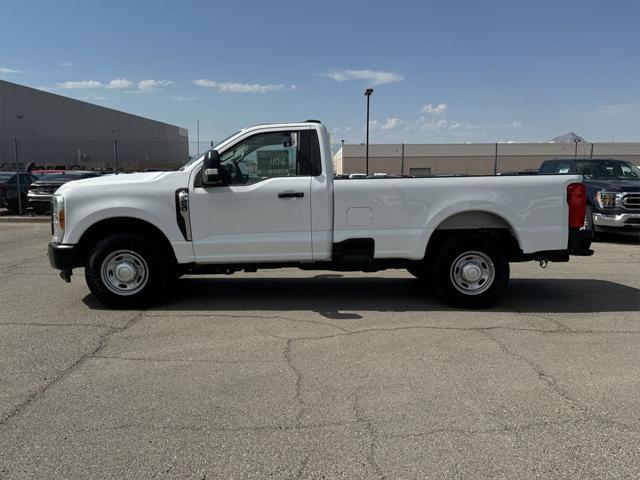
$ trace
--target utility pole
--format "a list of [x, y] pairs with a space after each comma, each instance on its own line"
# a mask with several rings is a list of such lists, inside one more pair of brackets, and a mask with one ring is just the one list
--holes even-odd
[[577, 158], [578, 143], [582, 140], [576, 138], [575, 140], [574, 138], [575, 147], [574, 158]]
[[366, 122], [366, 157], [365, 172], [367, 176], [369, 172], [369, 127], [370, 105], [370, 97], [374, 90], [371, 88], [367, 88], [364, 94], [367, 98]]
[[18, 207], [18, 213], [21, 217], [22, 214], [21, 183], [19, 162], [18, 147], [18, 141], [14, 137], [14, 152], [16, 167], [16, 180]]
[[494, 158], [494, 175], [497, 175], [498, 159], [498, 144], [496, 141], [495, 145]]
[[114, 167], [114, 171], [117, 176], [118, 173], [118, 156], [117, 143], [117, 139], [114, 139], [113, 144], [113, 149]]
[[404, 176], [404, 169], [405, 151], [405, 145], [403, 142], [401, 145], [401, 170], [400, 175], [403, 176]]

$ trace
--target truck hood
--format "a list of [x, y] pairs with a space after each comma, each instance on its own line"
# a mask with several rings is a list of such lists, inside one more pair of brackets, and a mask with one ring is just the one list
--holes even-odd
[[141, 184], [152, 182], [162, 177], [176, 174], [180, 172], [142, 172], [144, 173], [121, 174], [111, 174], [93, 178], [72, 181], [64, 184], [58, 189], [58, 193], [63, 194], [71, 189], [82, 188], [99, 188], [116, 185], [120, 186], [124, 185]]
[[596, 190], [605, 190], [615, 192], [636, 192], [640, 191], [640, 179], [636, 180], [632, 179], [618, 179], [606, 180], [584, 179], [583, 183], [587, 186]]

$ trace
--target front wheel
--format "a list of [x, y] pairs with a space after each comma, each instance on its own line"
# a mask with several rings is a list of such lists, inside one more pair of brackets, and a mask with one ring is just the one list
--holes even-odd
[[491, 305], [503, 292], [508, 284], [510, 272], [508, 260], [500, 245], [483, 235], [470, 234], [458, 237], [443, 245], [437, 253], [432, 271], [432, 285], [437, 295], [451, 305], [464, 308], [479, 308]]
[[142, 235], [121, 233], [110, 236], [99, 242], [89, 254], [85, 267], [85, 278], [88, 286], [93, 294], [105, 305], [118, 308], [131, 308], [147, 306], [161, 298], [168, 285], [170, 277], [170, 270], [166, 257], [158, 246], [148, 238]]

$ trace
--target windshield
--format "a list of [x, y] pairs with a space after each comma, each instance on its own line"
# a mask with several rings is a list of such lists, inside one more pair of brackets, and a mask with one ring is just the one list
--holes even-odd
[[640, 179], [640, 169], [629, 162], [610, 160], [579, 160], [575, 162], [577, 172], [589, 178], [596, 179]]
[[193, 164], [202, 159], [207, 152], [211, 150], [215, 149], [220, 145], [239, 133], [242, 131], [237, 131], [232, 134], [226, 137], [222, 140], [216, 144], [216, 146], [209, 149], [201, 154], [195, 156], [191, 158], [180, 167], [178, 170], [183, 171], [188, 168]]
[[43, 176], [39, 178], [39, 180], [46, 181], [69, 180], [75, 180], [83, 178], [89, 178], [98, 175], [86, 172], [70, 172], [68, 173], [60, 173], [48, 174]]

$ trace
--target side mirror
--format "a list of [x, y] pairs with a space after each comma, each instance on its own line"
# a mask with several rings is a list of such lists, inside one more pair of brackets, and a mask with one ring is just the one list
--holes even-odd
[[223, 181], [220, 172], [221, 167], [219, 155], [216, 150], [211, 150], [206, 153], [203, 164], [202, 181], [203, 186], [213, 186], [222, 185]]

